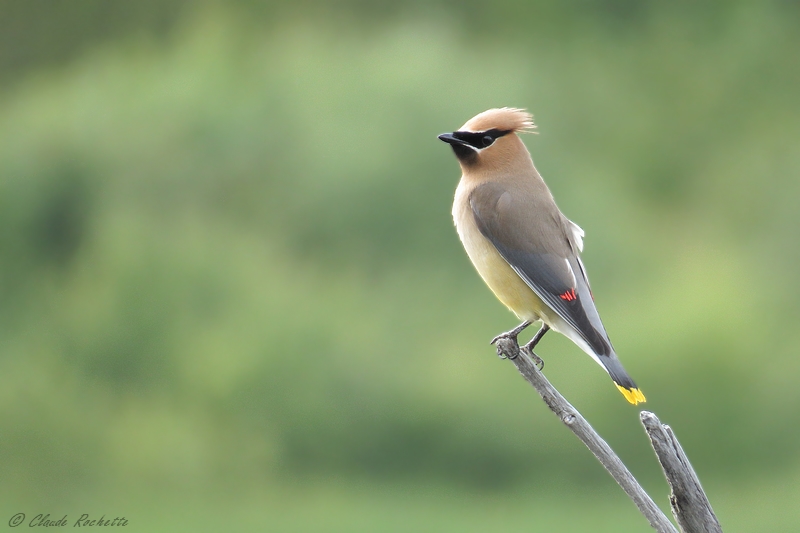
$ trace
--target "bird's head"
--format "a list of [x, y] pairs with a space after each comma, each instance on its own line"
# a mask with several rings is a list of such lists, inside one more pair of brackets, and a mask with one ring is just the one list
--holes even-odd
[[535, 128], [532, 116], [524, 110], [513, 108], [495, 108], [483, 112], [470, 119], [459, 130], [439, 135], [439, 139], [450, 144], [463, 169], [472, 169], [504, 166], [522, 156], [529, 160], [528, 152], [516, 133], [530, 132]]

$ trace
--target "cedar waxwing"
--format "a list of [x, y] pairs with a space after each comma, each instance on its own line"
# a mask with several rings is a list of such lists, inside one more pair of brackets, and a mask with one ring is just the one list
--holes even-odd
[[548, 188], [534, 166], [531, 156], [517, 133], [531, 131], [534, 127], [531, 115], [520, 109], [503, 108], [488, 110], [473, 117], [457, 131], [437, 137], [452, 147], [463, 173], [457, 188], [452, 212], [457, 231], [469, 257], [480, 275], [499, 300], [523, 321], [518, 327], [495, 338], [516, 337], [527, 325], [540, 320], [543, 326], [526, 346], [531, 350], [550, 328], [569, 338], [604, 368], [627, 400], [633, 404], [645, 401], [645, 397], [624, 369], [616, 355], [595, 306], [586, 273], [579, 256], [583, 246], [584, 231], [560, 212]]

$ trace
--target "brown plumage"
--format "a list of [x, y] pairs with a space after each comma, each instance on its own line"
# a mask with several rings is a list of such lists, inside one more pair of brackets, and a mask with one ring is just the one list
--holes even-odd
[[472, 118], [457, 131], [438, 136], [453, 147], [463, 173], [455, 195], [453, 215], [457, 230], [466, 251], [480, 275], [498, 298], [524, 322], [518, 327], [504, 335], [515, 335], [530, 323], [541, 320], [544, 326], [529, 344], [531, 348], [550, 327], [567, 336], [605, 369], [628, 401], [635, 404], [646, 400], [619, 362], [595, 307], [584, 268], [579, 256], [583, 245], [583, 231], [560, 212], [549, 190], [535, 168], [529, 153], [517, 133], [532, 131], [534, 127], [531, 115], [521, 109], [501, 108], [488, 110]]

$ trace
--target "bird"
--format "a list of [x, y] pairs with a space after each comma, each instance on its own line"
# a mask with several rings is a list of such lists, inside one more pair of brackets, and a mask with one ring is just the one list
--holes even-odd
[[468, 256], [481, 277], [498, 299], [522, 321], [519, 326], [494, 338], [492, 344], [502, 338], [516, 338], [521, 331], [539, 320], [541, 328], [525, 347], [533, 354], [533, 349], [550, 328], [566, 336], [604, 368], [627, 401], [635, 405], [646, 401], [644, 395], [623, 367], [613, 347], [599, 315], [580, 254], [583, 248], [584, 231], [560, 211], [550, 191], [534, 165], [532, 157], [518, 134], [535, 130], [532, 115], [523, 109], [506, 107], [489, 109], [471, 118], [459, 130], [437, 136], [440, 140], [450, 145], [463, 172], [455, 192], [452, 213], [457, 232]]

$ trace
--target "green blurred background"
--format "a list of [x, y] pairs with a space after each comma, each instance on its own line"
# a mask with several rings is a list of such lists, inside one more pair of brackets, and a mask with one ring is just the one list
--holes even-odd
[[[648, 396], [647, 406], [673, 427], [693, 461], [726, 532], [800, 531], [800, 359], [798, 353], [800, 226], [800, 5], [796, 2], [534, 2], [509, 0], [200, 2], [143, 0], [139, 2], [3, 0], [0, 11], [0, 528], [15, 512], [128, 517], [131, 530], [331, 532], [648, 531], [647, 523], [580, 443], [559, 423], [510, 364], [498, 360], [487, 340], [517, 323], [474, 274], [452, 227], [449, 205], [460, 173], [450, 149], [435, 139], [490, 106], [523, 106], [533, 111], [541, 134], [524, 138], [564, 212], [587, 231], [585, 258], [603, 319], [626, 366]], [[593, 423], [664, 509], [668, 491], [636, 416], [600, 368], [568, 341], [552, 334], [540, 346], [548, 377]]]

